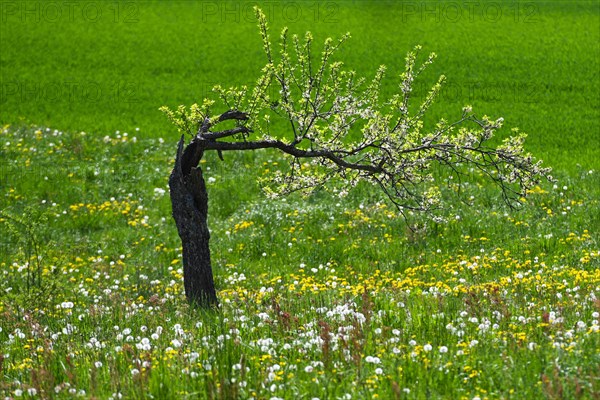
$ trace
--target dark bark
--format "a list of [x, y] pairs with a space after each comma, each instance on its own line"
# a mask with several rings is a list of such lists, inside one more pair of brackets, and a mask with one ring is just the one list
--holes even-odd
[[170, 194], [172, 205], [172, 213], [182, 242], [184, 279], [185, 294], [189, 302], [205, 307], [217, 306], [218, 302], [214, 285], [210, 256], [209, 243], [210, 236], [207, 223], [208, 199], [206, 188], [201, 169], [198, 165], [203, 155], [203, 149], [200, 141], [193, 141], [184, 149], [184, 137], [182, 136], [179, 143], [174, 167], [169, 179]]

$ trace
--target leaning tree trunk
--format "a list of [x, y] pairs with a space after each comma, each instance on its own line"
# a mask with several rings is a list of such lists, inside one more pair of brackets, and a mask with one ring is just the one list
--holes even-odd
[[182, 136], [178, 145], [177, 154], [174, 167], [169, 179], [170, 194], [172, 205], [172, 213], [182, 242], [183, 256], [184, 284], [186, 297], [190, 303], [206, 307], [217, 305], [218, 301], [215, 290], [210, 258], [209, 241], [210, 236], [207, 223], [208, 199], [206, 188], [201, 169], [198, 165], [203, 155], [202, 141], [194, 140], [184, 148], [184, 136]]

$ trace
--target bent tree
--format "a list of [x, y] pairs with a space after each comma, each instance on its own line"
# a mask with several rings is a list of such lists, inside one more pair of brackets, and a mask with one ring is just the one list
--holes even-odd
[[[502, 125], [503, 119], [477, 118], [469, 106], [463, 107], [461, 116], [452, 123], [442, 119], [429, 129], [425, 129], [424, 116], [442, 88], [445, 79], [443, 75], [416, 105], [410, 100], [414, 81], [435, 58], [433, 53], [418, 63], [420, 46], [407, 53], [397, 92], [387, 97], [380, 93], [387, 69], [382, 65], [368, 81], [331, 58], [350, 35], [345, 35], [338, 40], [326, 39], [319, 57], [313, 54], [313, 38], [309, 32], [303, 38], [293, 35], [289, 40], [287, 27], [281, 32], [278, 49], [274, 48], [270, 39], [265, 15], [256, 7], [256, 15], [267, 61], [254, 87], [213, 88], [218, 101], [207, 99], [188, 108], [181, 106], [176, 110], [161, 108], [180, 132], [187, 133], [191, 139], [186, 146], [184, 134], [180, 139], [169, 183], [173, 214], [182, 243], [185, 293], [190, 302], [205, 306], [218, 305], [213, 279], [209, 247], [209, 231], [207, 223], [208, 195], [199, 163], [206, 151], [217, 151], [222, 160], [222, 152], [264, 149], [273, 149], [288, 155], [290, 162], [288, 170], [274, 173], [265, 186], [266, 194], [272, 198], [295, 191], [307, 192], [332, 180], [344, 192], [363, 180], [379, 188], [403, 215], [407, 210], [433, 214], [441, 205], [441, 192], [435, 184], [433, 172], [439, 166], [446, 167], [456, 174], [468, 175], [470, 171], [477, 170], [498, 186], [506, 203], [513, 204], [543, 178], [550, 178], [549, 170], [523, 149], [525, 135], [516, 129], [497, 146], [490, 145], [490, 140]], [[216, 104], [222, 104], [222, 112], [212, 111]]]

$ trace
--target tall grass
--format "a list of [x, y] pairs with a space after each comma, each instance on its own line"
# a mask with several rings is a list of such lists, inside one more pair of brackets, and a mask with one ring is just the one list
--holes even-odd
[[[265, 200], [255, 180], [288, 162], [272, 151], [225, 155], [225, 163], [209, 153], [202, 165], [208, 182], [212, 255], [221, 304], [218, 313], [188, 308], [183, 294], [180, 245], [170, 213], [167, 182], [178, 138], [157, 110], [159, 106], [198, 102], [212, 84], [250, 83], [263, 63], [255, 22], [243, 17], [244, 2], [76, 2], [74, 12], [52, 20], [52, 2], [1, 2], [0, 45], [1, 106], [0, 159], [0, 396], [8, 398], [266, 398], [377, 399], [468, 398], [598, 398], [599, 382], [600, 244], [598, 118], [599, 14], [597, 2], [478, 3], [471, 18], [462, 3], [450, 2], [427, 3], [429, 12], [419, 2], [365, 2], [295, 3], [302, 11], [298, 18], [263, 3], [274, 32], [286, 25], [299, 34], [310, 28], [318, 39], [350, 32], [354, 35], [343, 52], [344, 61], [363, 76], [385, 62], [392, 70], [415, 43], [441, 55], [426, 80], [445, 73], [449, 84], [432, 116], [458, 114], [465, 103], [529, 132], [528, 149], [554, 167], [558, 184], [535, 188], [519, 210], [507, 209], [493, 189], [473, 183], [465, 194], [466, 203], [457, 200], [448, 176], [439, 177], [445, 191], [448, 223], [433, 224], [417, 214], [409, 216], [408, 224], [369, 186], [360, 186], [343, 199], [326, 190], [273, 202]], [[457, 3], [464, 10], [458, 20], [449, 13]], [[94, 22], [91, 15], [92, 4], [103, 12]], [[503, 12], [492, 21], [494, 6]]]
[[[598, 171], [586, 170], [575, 179], [559, 172], [560, 186], [535, 188], [519, 211], [506, 209], [494, 191], [474, 185], [472, 207], [459, 202], [448, 192], [448, 223], [433, 225], [417, 214], [409, 219], [413, 230], [368, 187], [360, 187], [342, 200], [324, 190], [306, 198], [292, 196], [281, 202], [266, 202], [253, 179], [284, 161], [268, 153], [226, 155], [226, 163], [210, 156], [204, 164], [209, 184], [213, 260], [221, 304], [219, 313], [188, 308], [183, 292], [179, 242], [171, 219], [166, 184], [175, 140], [139, 139], [133, 134], [104, 137], [32, 128], [3, 128], [1, 140], [4, 175], [2, 206], [3, 246], [0, 315], [2, 390], [5, 396], [131, 398], [288, 398], [292, 396], [311, 398], [561, 398], [591, 398], [598, 390], [599, 302]], [[5, 229], [18, 219], [21, 229]], [[33, 233], [39, 247], [30, 246]]]

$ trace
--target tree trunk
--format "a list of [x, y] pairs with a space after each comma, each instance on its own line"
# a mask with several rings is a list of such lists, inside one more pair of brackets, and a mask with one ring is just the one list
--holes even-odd
[[172, 212], [182, 243], [183, 255], [184, 284], [186, 297], [190, 303], [206, 307], [218, 305], [214, 284], [210, 258], [209, 241], [210, 236], [207, 223], [208, 199], [206, 188], [201, 169], [198, 165], [203, 155], [202, 141], [193, 141], [184, 148], [184, 136], [182, 136], [178, 145], [177, 154], [174, 167], [169, 179], [170, 194], [172, 205]]

